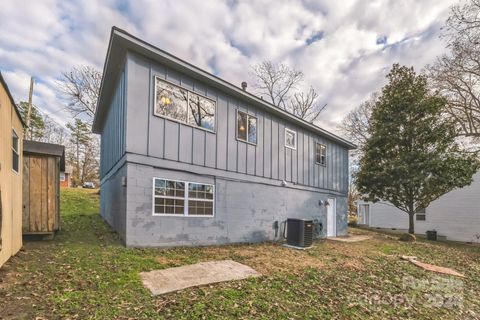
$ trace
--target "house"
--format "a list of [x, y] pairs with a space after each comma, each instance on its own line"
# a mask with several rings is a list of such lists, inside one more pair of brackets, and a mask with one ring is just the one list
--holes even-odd
[[60, 172], [65, 170], [65, 155], [64, 146], [60, 145], [34, 141], [24, 140], [23, 157], [23, 225], [22, 229], [24, 235], [43, 235], [51, 239], [59, 229], [60, 217]]
[[[449, 192], [431, 203], [426, 209], [415, 214], [415, 233], [426, 235], [426, 231], [435, 230], [439, 237], [447, 240], [480, 243], [480, 171], [473, 176], [474, 180], [471, 185]], [[357, 204], [358, 212], [358, 223], [367, 226], [374, 228], [381, 228], [403, 230], [408, 230], [408, 215], [387, 202], [368, 203], [360, 200]]]
[[72, 167], [70, 166], [65, 166], [65, 167], [64, 171], [61, 171], [60, 174], [60, 187], [63, 188], [70, 188], [71, 186], [71, 181]]
[[346, 235], [347, 226], [348, 150], [356, 147], [346, 140], [288, 113], [252, 94], [115, 27], [111, 33], [93, 131], [101, 135], [101, 215], [118, 233], [129, 247], [194, 245], [205, 245], [272, 240], [281, 239], [283, 222], [288, 218], [314, 218], [322, 223], [324, 236]]
[[17, 253], [22, 246], [22, 158], [22, 143], [24, 131], [24, 124], [6, 83], [0, 72], [0, 266], [2, 266], [9, 258]]

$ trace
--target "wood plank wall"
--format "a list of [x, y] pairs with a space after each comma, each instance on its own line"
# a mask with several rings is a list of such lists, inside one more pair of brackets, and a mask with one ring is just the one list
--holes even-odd
[[23, 193], [23, 234], [34, 234], [51, 233], [58, 230], [59, 221], [59, 207], [58, 203], [59, 181], [59, 158], [33, 155], [25, 155], [23, 163], [24, 170]]

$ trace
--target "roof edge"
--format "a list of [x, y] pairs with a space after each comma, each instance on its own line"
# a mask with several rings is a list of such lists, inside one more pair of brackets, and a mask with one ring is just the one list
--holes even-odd
[[[167, 60], [178, 67], [186, 69], [194, 73], [205, 80], [211, 81], [224, 88], [226, 91], [242, 97], [248, 101], [281, 117], [291, 120], [296, 124], [334, 141], [342, 145], [350, 150], [358, 147], [349, 141], [337, 135], [307, 121], [284, 110], [279, 108], [272, 104], [247, 91], [245, 91], [239, 87], [221, 78], [169, 53], [135, 36], [120, 28], [113, 25], [103, 71], [102, 82], [99, 97], [102, 97], [104, 84], [105, 74], [110, 58], [114, 36], [119, 36], [130, 45], [126, 51], [131, 50], [138, 53], [138, 49], [132, 46], [140, 46], [159, 57]], [[94, 119], [93, 131], [99, 133], [98, 113], [101, 106], [99, 98]]]

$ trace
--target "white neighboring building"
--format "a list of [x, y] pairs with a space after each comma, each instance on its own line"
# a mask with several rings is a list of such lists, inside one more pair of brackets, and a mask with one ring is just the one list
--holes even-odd
[[[426, 209], [424, 213], [417, 213], [415, 220], [415, 234], [424, 234], [429, 230], [435, 230], [440, 238], [456, 241], [480, 243], [480, 171], [474, 175], [474, 180], [471, 185], [463, 188], [454, 190], [444, 195], [430, 204]], [[408, 215], [387, 202], [383, 202], [371, 203], [359, 200], [357, 208], [358, 212], [358, 224], [365, 225], [374, 228], [385, 228], [403, 230], [408, 230]]]

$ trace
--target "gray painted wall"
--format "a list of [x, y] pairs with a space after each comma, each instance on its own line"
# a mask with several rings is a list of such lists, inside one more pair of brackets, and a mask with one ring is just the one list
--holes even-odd
[[103, 178], [125, 153], [125, 131], [126, 125], [125, 121], [126, 103], [126, 99], [125, 95], [126, 91], [126, 82], [125, 72], [122, 71], [117, 82], [115, 91], [111, 99], [109, 110], [104, 124], [101, 136], [101, 150], [100, 173], [101, 178]]
[[[126, 245], [136, 247], [187, 245], [204, 245], [246, 242], [257, 242], [269, 240], [277, 240], [281, 238], [281, 230], [276, 234], [273, 226], [275, 221], [281, 222], [289, 218], [306, 218], [319, 219], [324, 225], [323, 236], [326, 232], [326, 207], [318, 204], [319, 200], [326, 200], [330, 195], [320, 192], [267, 185], [238, 180], [229, 180], [222, 178], [155, 168], [151, 166], [127, 163], [128, 184], [127, 189], [127, 228]], [[215, 184], [215, 217], [186, 217], [152, 216], [152, 177], [160, 177], [205, 183]], [[337, 196], [337, 235], [343, 235], [347, 234], [346, 213], [347, 198]]]
[[126, 224], [127, 216], [126, 218], [127, 200], [127, 189], [122, 186], [122, 177], [127, 177], [127, 172], [126, 165], [124, 164], [107, 177], [104, 180], [101, 186], [100, 201], [100, 213], [104, 220], [117, 231], [119, 235], [125, 242], [127, 230]]
[[[347, 193], [348, 183], [348, 151], [343, 147], [327, 139], [295, 126], [290, 125], [283, 120], [245, 104], [241, 101], [227, 96], [216, 90], [206, 86], [187, 76], [153, 62], [133, 53], [129, 53], [127, 59], [127, 121], [126, 152], [175, 161], [198, 166], [195, 170], [202, 170], [201, 167], [212, 168], [276, 180], [284, 180], [300, 185]], [[154, 91], [154, 76], [156, 76], [211, 98], [217, 102], [216, 133], [210, 132], [153, 115]], [[256, 146], [236, 140], [236, 109], [257, 116], [258, 142]], [[315, 165], [314, 152], [315, 141], [327, 145], [327, 166]], [[295, 130], [297, 134], [297, 150], [285, 148], [284, 133], [285, 127]]]

